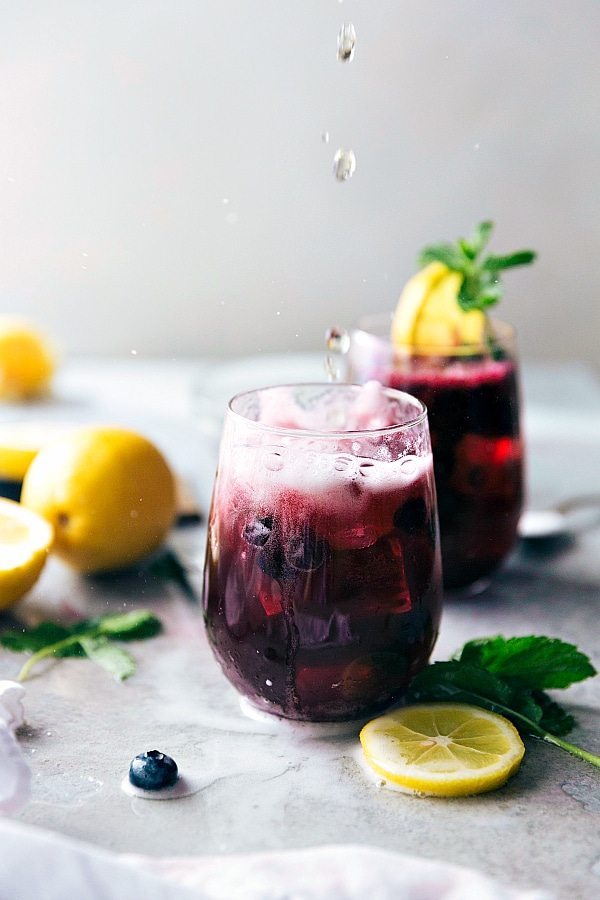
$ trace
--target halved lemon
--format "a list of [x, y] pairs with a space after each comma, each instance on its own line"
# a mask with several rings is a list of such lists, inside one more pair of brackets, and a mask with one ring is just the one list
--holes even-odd
[[53, 529], [42, 517], [15, 502], [0, 498], [0, 609], [4, 609], [17, 601], [29, 591], [39, 577], [44, 565], [53, 540]]
[[449, 797], [470, 795], [490, 791], [503, 785], [519, 768], [525, 749], [517, 730], [506, 718], [480, 708], [464, 704], [439, 703], [409, 706], [375, 719], [365, 725], [360, 734], [363, 752], [368, 765], [384, 779], [405, 792]]
[[17, 482], [22, 481], [29, 466], [37, 454], [44, 446], [74, 430], [74, 426], [70, 424], [61, 422], [21, 421], [10, 421], [0, 423], [0, 478]]
[[487, 316], [479, 310], [463, 311], [457, 300], [463, 277], [460, 273], [451, 270], [441, 263], [433, 261], [409, 279], [401, 293], [393, 319], [391, 335], [392, 341], [399, 349], [406, 348], [412, 352], [419, 351], [430, 353], [450, 354], [468, 348], [482, 344], [486, 335]]

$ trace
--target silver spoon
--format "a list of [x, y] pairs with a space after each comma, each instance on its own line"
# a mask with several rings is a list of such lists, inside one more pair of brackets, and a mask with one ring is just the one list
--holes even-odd
[[[518, 536], [524, 540], [549, 540], [570, 535], [600, 523], [600, 494], [589, 494], [568, 499], [547, 509], [529, 510], [522, 514], [518, 526]], [[587, 510], [586, 515], [575, 515], [583, 510]], [[595, 514], [590, 517], [590, 510], [595, 510]]]

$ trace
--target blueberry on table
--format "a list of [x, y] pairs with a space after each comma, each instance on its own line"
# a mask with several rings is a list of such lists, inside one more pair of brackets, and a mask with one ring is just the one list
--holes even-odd
[[129, 770], [129, 780], [132, 785], [142, 789], [154, 791], [173, 786], [178, 781], [178, 766], [171, 757], [157, 750], [152, 750], [138, 755], [131, 762]]

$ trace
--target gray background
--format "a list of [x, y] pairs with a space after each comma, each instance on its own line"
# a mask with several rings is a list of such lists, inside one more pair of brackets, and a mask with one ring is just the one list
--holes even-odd
[[[598, 297], [600, 229], [598, 210], [600, 4], [594, 0], [560, 3], [541, 0], [225, 0], [24, 0], [0, 6], [0, 310], [29, 314], [45, 324], [71, 353], [193, 355], [318, 348], [327, 324], [352, 322], [362, 312], [391, 309], [423, 243], [468, 232], [475, 221], [491, 216], [498, 224], [494, 246], [499, 252], [530, 245], [541, 252], [535, 268], [509, 274], [502, 314], [518, 326], [524, 358], [596, 360], [600, 321]], [[335, 60], [336, 34], [343, 21], [353, 21], [359, 36], [355, 61], [344, 66]], [[354, 148], [359, 163], [352, 182], [337, 184], [330, 165], [338, 146]]]

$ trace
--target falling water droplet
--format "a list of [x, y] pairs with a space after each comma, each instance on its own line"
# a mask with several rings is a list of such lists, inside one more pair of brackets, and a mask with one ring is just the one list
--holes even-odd
[[324, 144], [328, 144], [330, 139], [330, 136], [328, 131], [323, 131], [321, 134], [321, 140]]
[[356, 32], [352, 23], [344, 23], [340, 29], [337, 40], [337, 57], [340, 62], [348, 62], [352, 60], [354, 55], [356, 43]]
[[350, 180], [354, 173], [356, 168], [356, 158], [354, 152], [351, 150], [338, 149], [334, 157], [333, 166], [334, 175], [339, 182]]
[[350, 337], [347, 331], [344, 329], [333, 327], [326, 331], [326, 346], [328, 351], [343, 355], [347, 354], [350, 348]]
[[342, 359], [348, 352], [350, 348], [350, 337], [347, 331], [336, 327], [332, 327], [326, 331], [325, 337], [327, 352], [324, 364], [327, 377], [330, 382], [336, 382], [341, 380], [343, 372]]

